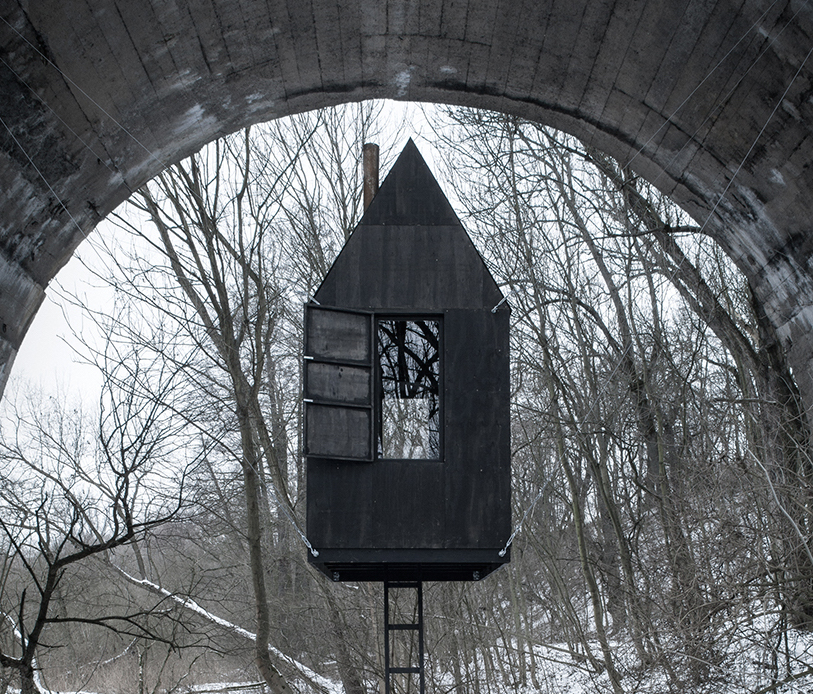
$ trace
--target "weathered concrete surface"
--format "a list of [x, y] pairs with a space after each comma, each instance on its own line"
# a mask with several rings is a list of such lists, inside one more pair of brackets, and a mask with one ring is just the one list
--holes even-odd
[[507, 111], [564, 128], [628, 163], [680, 203], [707, 231], [721, 241], [750, 279], [789, 351], [797, 379], [809, 404], [813, 404], [813, 236], [809, 233], [813, 178], [813, 84], [813, 4], [800, 0], [197, 0], [0, 0], [0, 364], [10, 364], [47, 284], [97, 221], [157, 172], [217, 136], [251, 123], [338, 102], [383, 97], [463, 104]]

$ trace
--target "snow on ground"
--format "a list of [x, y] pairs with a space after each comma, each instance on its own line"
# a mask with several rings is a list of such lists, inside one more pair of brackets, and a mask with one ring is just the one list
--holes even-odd
[[[813, 693], [813, 634], [790, 630], [776, 651], [766, 652], [762, 641], [755, 638], [762, 629], [770, 631], [768, 621], [761, 628], [758, 622], [751, 625], [752, 632], [733, 644], [730, 654], [724, 654], [716, 664], [709, 664], [707, 677], [699, 683], [683, 683], [677, 688], [670, 683], [667, 672], [656, 668], [636, 669], [637, 656], [630, 644], [623, 642], [611, 642], [611, 651], [618, 670], [623, 673], [621, 688], [625, 694], [802, 694]], [[480, 694], [613, 694], [612, 682], [606, 672], [597, 673], [584, 659], [574, 656], [563, 642], [533, 646], [533, 667], [526, 655], [525, 680], [515, 668], [502, 671], [502, 680], [489, 686], [485, 682], [486, 665], [481, 658], [469, 667], [480, 681]], [[172, 694], [265, 694], [262, 682], [221, 682], [177, 688]], [[341, 683], [318, 674], [294, 660], [289, 661], [310, 681], [291, 682], [295, 691], [305, 694], [343, 694]], [[430, 651], [427, 655], [427, 694], [465, 694], [475, 689], [470, 684], [456, 687], [451, 674], [438, 672]], [[53, 694], [111, 694], [107, 692], [53, 692]], [[594, 643], [593, 654], [600, 654], [599, 644]], [[9, 694], [17, 694], [18, 690], [8, 688]]]

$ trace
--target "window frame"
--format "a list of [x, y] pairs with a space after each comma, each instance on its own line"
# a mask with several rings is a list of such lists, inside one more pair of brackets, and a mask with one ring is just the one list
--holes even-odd
[[[443, 313], [404, 311], [383, 311], [373, 313], [372, 336], [374, 380], [373, 393], [373, 457], [375, 461], [386, 462], [396, 461], [433, 462], [443, 462], [445, 458], [445, 365], [446, 357], [445, 353]], [[438, 457], [428, 458], [396, 458], [384, 457], [378, 453], [383, 419], [383, 400], [382, 367], [378, 336], [380, 321], [422, 321], [438, 323], [438, 331]]]

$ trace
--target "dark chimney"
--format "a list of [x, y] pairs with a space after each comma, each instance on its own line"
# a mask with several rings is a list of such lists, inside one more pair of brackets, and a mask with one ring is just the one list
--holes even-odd
[[379, 148], [377, 144], [369, 143], [363, 144], [363, 205], [365, 212], [377, 192], [379, 184]]

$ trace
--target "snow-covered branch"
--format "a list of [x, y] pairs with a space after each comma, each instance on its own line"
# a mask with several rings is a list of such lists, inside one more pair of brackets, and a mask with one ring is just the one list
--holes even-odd
[[[154, 594], [165, 598], [205, 619], [209, 623], [216, 625], [227, 632], [252, 642], [256, 641], [256, 634], [214, 614], [203, 607], [193, 599], [170, 592], [158, 584], [146, 579], [139, 579], [131, 575], [119, 567], [112, 567], [126, 580], [131, 584]], [[284, 662], [296, 670], [305, 681], [318, 691], [327, 694], [335, 691], [335, 684], [330, 680], [320, 675], [305, 665], [269, 645], [269, 652], [277, 659]]]

